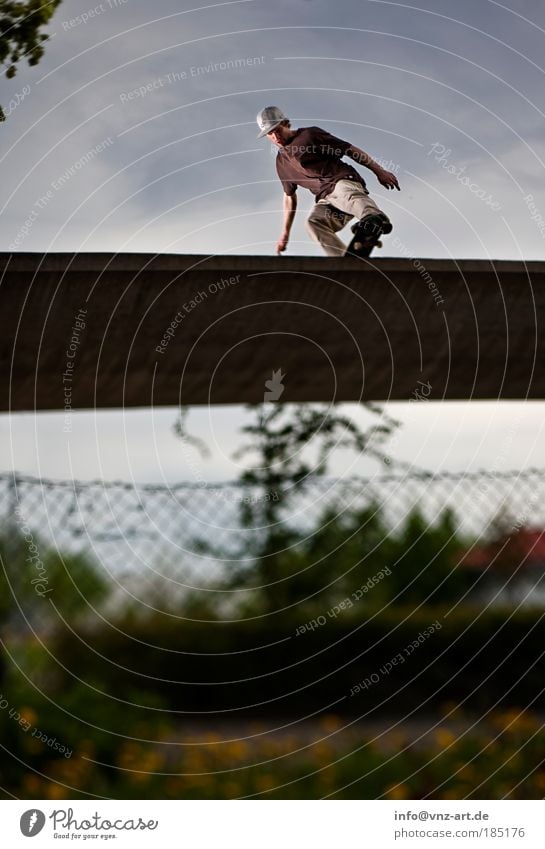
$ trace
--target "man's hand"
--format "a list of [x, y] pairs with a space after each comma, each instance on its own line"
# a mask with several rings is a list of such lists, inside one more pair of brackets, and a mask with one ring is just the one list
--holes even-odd
[[380, 166], [369, 154], [353, 145], [347, 149], [345, 154], [361, 165], [362, 165], [374, 172], [378, 180], [385, 188], [390, 189], [396, 188], [400, 190], [397, 178], [394, 173], [388, 171]]
[[394, 173], [379, 167], [374, 172], [378, 180], [381, 185], [388, 189], [392, 189], [397, 188], [399, 191], [400, 189], [397, 178]]
[[276, 254], [279, 255], [285, 251], [288, 243], [288, 235], [283, 234], [278, 241], [276, 247]]

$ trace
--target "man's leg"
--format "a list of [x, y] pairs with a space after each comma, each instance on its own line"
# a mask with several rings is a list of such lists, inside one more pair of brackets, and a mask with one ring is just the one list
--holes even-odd
[[346, 179], [338, 181], [336, 185], [334, 191], [327, 196], [324, 200], [346, 213], [360, 220], [370, 216], [378, 216], [385, 220], [389, 226], [384, 232], [388, 232], [392, 229], [391, 224], [386, 214], [380, 210], [375, 201], [371, 199], [367, 190], [360, 184], [355, 181]]
[[306, 223], [307, 230], [311, 236], [324, 250], [328, 256], [344, 256], [347, 247], [335, 234], [345, 226], [351, 219], [353, 215], [333, 208], [324, 200], [316, 203], [309, 216]]

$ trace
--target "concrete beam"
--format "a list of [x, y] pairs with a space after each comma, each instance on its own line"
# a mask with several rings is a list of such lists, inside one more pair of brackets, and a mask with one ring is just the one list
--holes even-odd
[[284, 373], [282, 401], [410, 400], [424, 383], [430, 400], [545, 398], [545, 263], [472, 260], [349, 259], [254, 256], [207, 257], [191, 255], [20, 253], [0, 255], [0, 300], [1, 410], [41, 410], [187, 404], [262, 403], [266, 382], [278, 368]]

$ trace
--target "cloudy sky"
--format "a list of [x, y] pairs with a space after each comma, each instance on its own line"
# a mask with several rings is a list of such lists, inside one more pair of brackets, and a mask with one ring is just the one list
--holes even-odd
[[[272, 254], [280, 231], [282, 198], [269, 142], [257, 139], [256, 114], [265, 105], [279, 104], [297, 126], [316, 124], [370, 152], [397, 173], [403, 191], [388, 194], [369, 172], [368, 188], [394, 221], [397, 249], [391, 235], [382, 252], [389, 256], [542, 259], [545, 236], [531, 215], [545, 210], [544, 73], [545, 9], [534, 0], [472, 1], [421, 0], [413, 5], [385, 0], [238, 0], [221, 3], [127, 0], [64, 0], [51, 22], [45, 56], [36, 68], [21, 66], [15, 78], [1, 81], [0, 100], [9, 118], [1, 127], [2, 197], [1, 251], [137, 251], [218, 254]], [[61, 414], [3, 416], [0, 420], [0, 466], [43, 475], [170, 480], [192, 477], [172, 430], [175, 410], [75, 413], [72, 434], [63, 434]], [[394, 453], [427, 469], [545, 465], [541, 425], [545, 410], [543, 404], [447, 404], [389, 405], [406, 424]], [[243, 414], [239, 407], [193, 411], [189, 422], [216, 446], [203, 474], [210, 478], [233, 477], [238, 470], [229, 458]], [[300, 209], [288, 251], [293, 255], [318, 255], [303, 227], [313, 197], [300, 191]], [[334, 461], [338, 472], [350, 461], [339, 455]], [[369, 468], [359, 459], [355, 472]]]

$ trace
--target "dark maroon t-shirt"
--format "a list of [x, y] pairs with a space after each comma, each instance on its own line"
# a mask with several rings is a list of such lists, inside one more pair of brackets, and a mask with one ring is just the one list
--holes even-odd
[[351, 146], [349, 142], [340, 139], [318, 127], [307, 127], [296, 130], [296, 134], [287, 145], [279, 149], [276, 160], [277, 173], [287, 195], [293, 195], [299, 186], [309, 189], [318, 201], [333, 191], [337, 182], [342, 179], [351, 179], [365, 187], [365, 180], [354, 168], [342, 161], [342, 157]]

